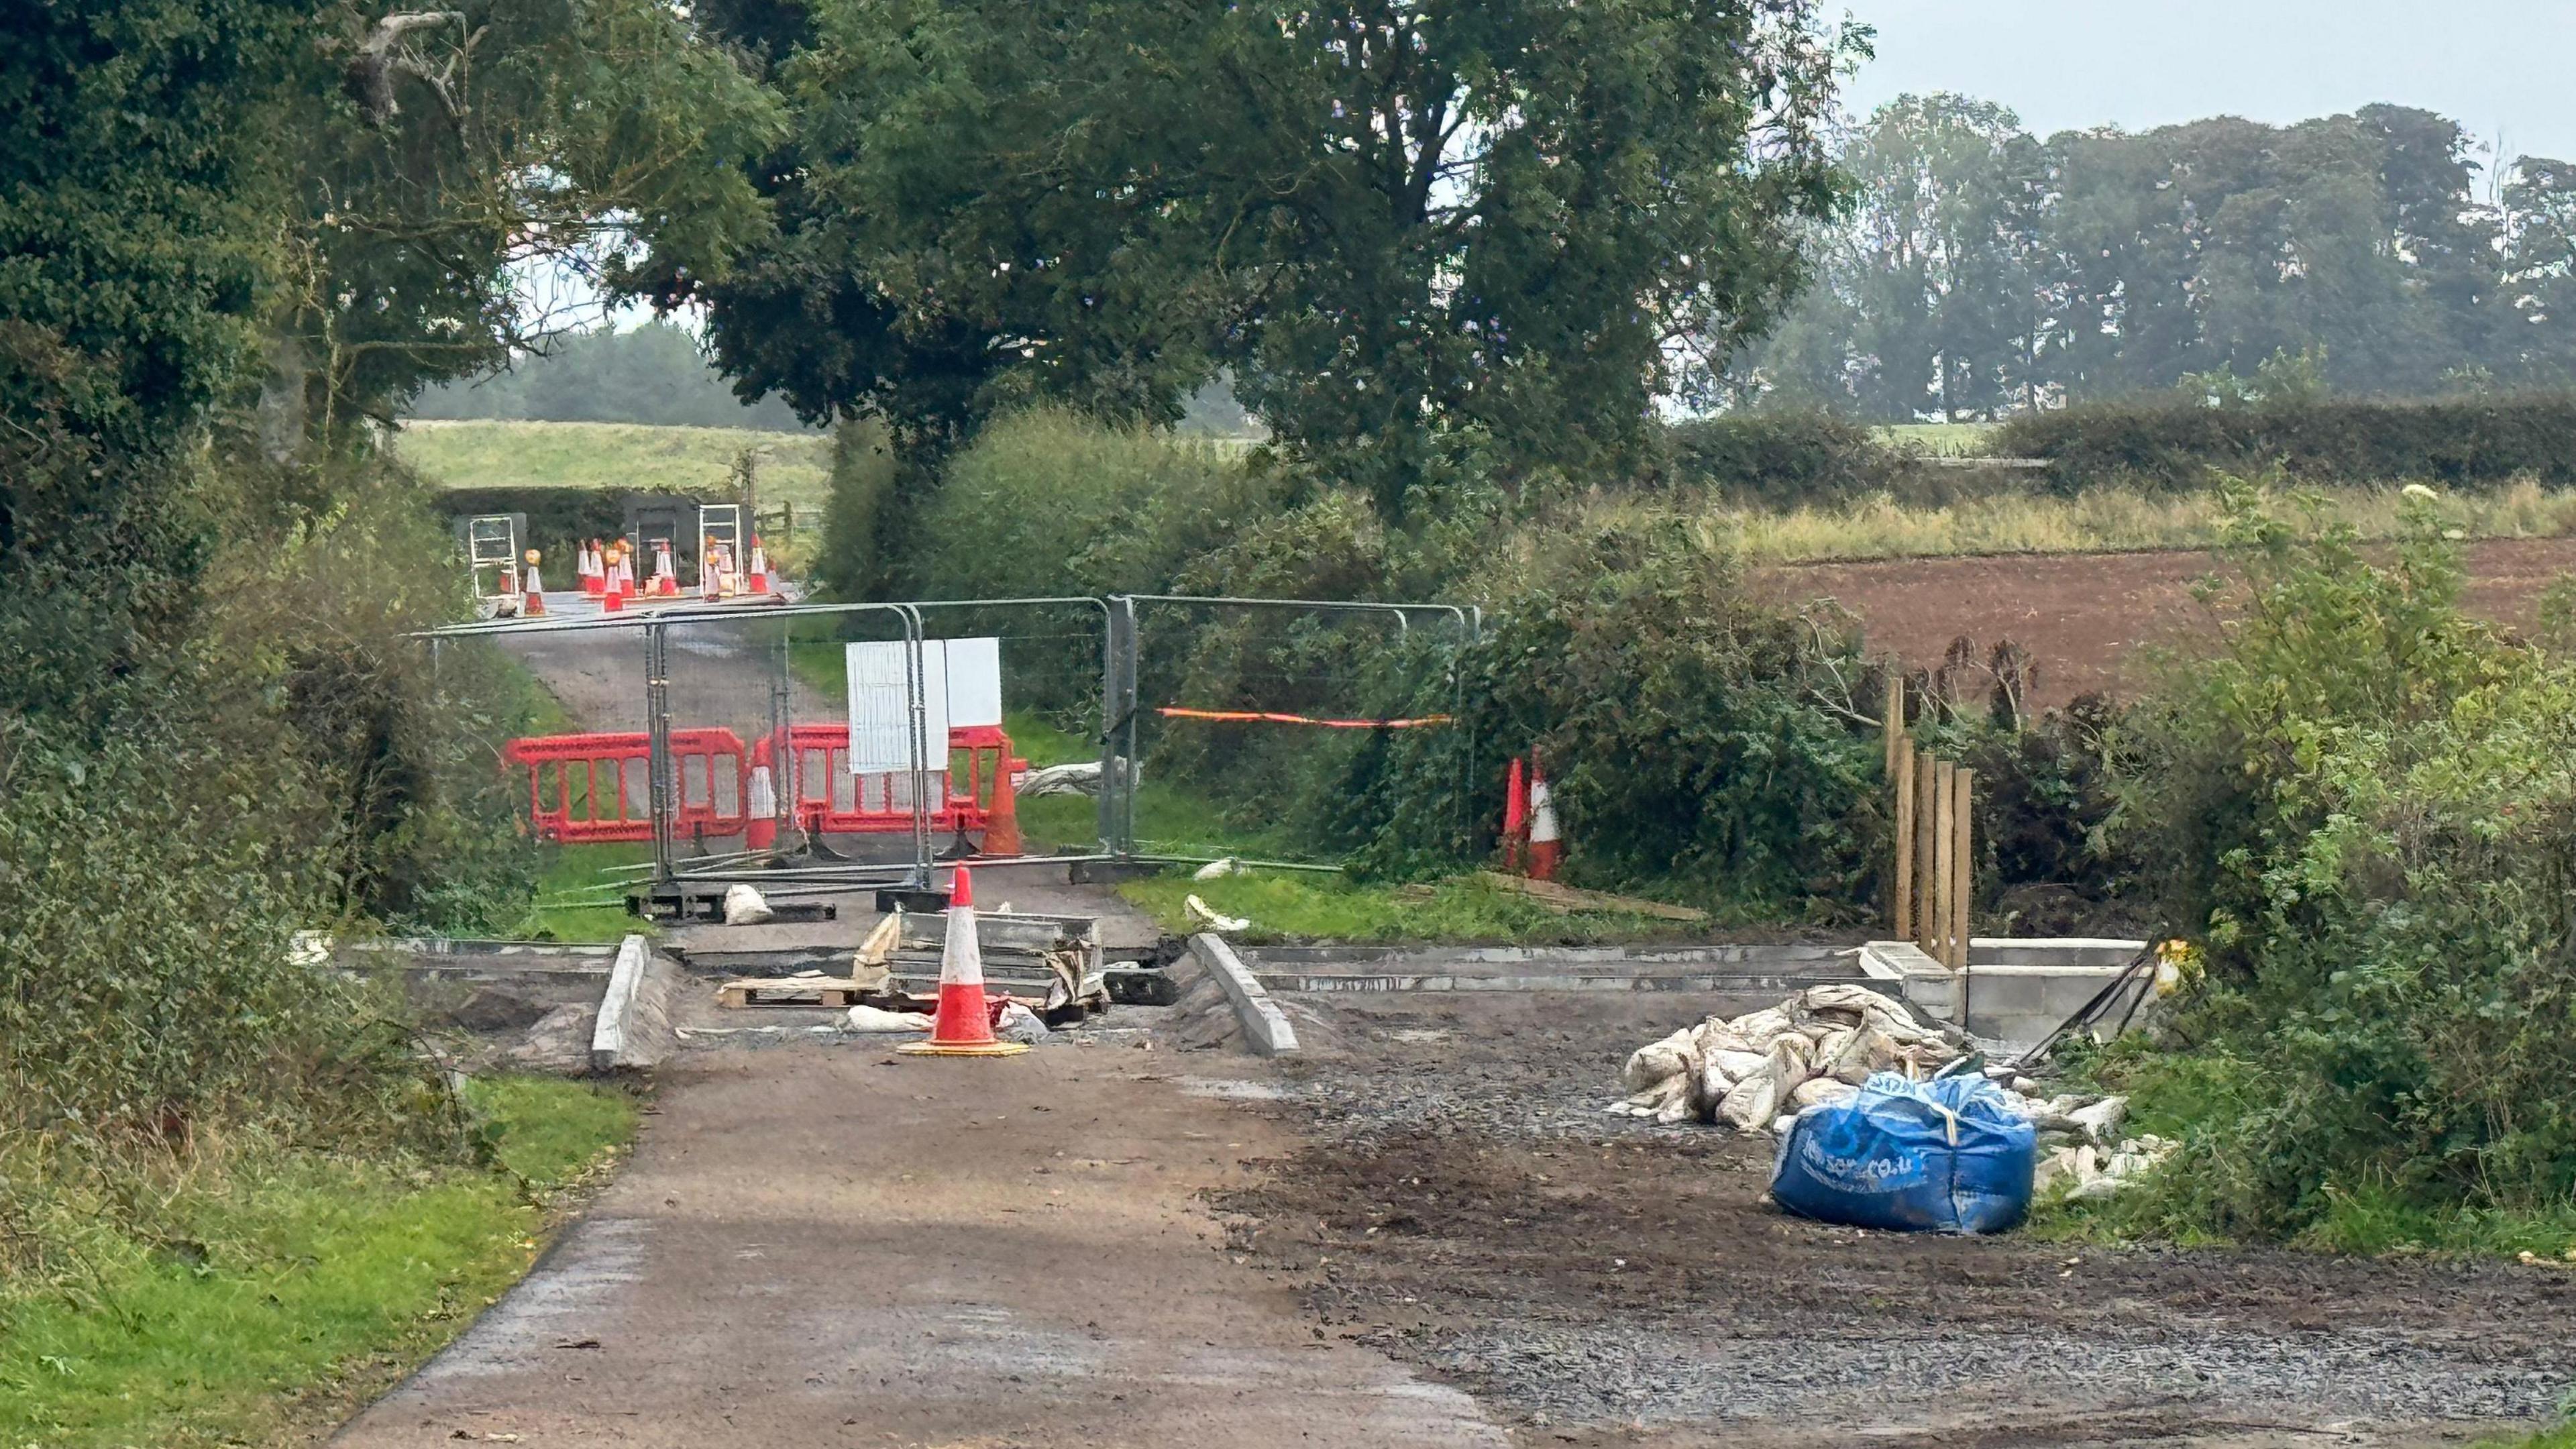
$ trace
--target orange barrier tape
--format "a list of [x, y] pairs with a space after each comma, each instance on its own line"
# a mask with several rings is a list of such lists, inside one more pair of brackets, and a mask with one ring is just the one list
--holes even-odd
[[1156, 713], [1164, 717], [1222, 722], [1260, 722], [1307, 725], [1343, 729], [1412, 728], [1453, 723], [1453, 716], [1439, 715], [1408, 719], [1361, 720], [1357, 719], [1324, 719], [1292, 714], [1267, 712], [1201, 710], [1176, 707], [1158, 707]]

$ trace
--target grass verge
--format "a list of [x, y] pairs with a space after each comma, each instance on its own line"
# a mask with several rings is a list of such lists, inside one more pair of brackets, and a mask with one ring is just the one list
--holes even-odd
[[553, 1224], [634, 1135], [636, 1104], [621, 1091], [550, 1079], [504, 1078], [468, 1085], [497, 1161], [491, 1170], [428, 1167], [241, 1145], [177, 1174], [150, 1239], [98, 1232], [83, 1246], [91, 1283], [84, 1291], [0, 1299], [0, 1443], [62, 1449], [262, 1443], [325, 1427], [444, 1346], [530, 1267]]
[[1334, 872], [1256, 871], [1199, 883], [1184, 871], [1122, 883], [1119, 894], [1152, 916], [1165, 931], [1182, 934], [1205, 928], [1190, 919], [1183, 901], [1194, 893], [1219, 913], [1245, 918], [1253, 924], [1236, 938], [1251, 944], [1307, 940], [1386, 944], [1433, 942], [1460, 944], [1575, 944], [1673, 938], [1687, 932], [1670, 921], [1619, 912], [1560, 914], [1524, 896], [1468, 878], [1405, 886], [1356, 882]]

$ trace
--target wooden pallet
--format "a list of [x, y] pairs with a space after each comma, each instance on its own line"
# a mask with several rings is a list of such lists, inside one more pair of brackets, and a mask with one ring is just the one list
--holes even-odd
[[824, 977], [751, 978], [726, 981], [719, 989], [719, 1004], [727, 1008], [763, 1006], [815, 1006], [843, 1008], [858, 1004], [865, 993], [854, 981]]

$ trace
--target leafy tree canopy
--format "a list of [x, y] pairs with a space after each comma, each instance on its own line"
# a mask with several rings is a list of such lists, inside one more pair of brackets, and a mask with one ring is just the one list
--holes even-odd
[[880, 410], [914, 441], [953, 438], [1008, 401], [1054, 395], [1114, 414], [1162, 418], [1220, 366], [1282, 442], [1369, 486], [1392, 508], [1465, 446], [1519, 469], [1612, 459], [1643, 439], [1655, 396], [1698, 382], [1682, 342], [1757, 334], [1800, 274], [1795, 231], [1838, 199], [1818, 129], [1840, 64], [1858, 42], [1823, 29], [1812, 0], [1650, 0], [1607, 6], [1552, 0], [1353, 0], [1327, 5], [992, 0], [812, 0], [796, 25], [775, 4], [741, 7], [792, 114], [792, 139], [759, 168], [781, 230], [726, 282], [664, 276], [662, 300], [706, 299], [718, 356], [750, 395], [777, 390], [808, 416]]

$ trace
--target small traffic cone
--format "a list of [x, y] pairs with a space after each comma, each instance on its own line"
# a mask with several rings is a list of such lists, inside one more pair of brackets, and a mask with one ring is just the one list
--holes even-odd
[[765, 596], [771, 592], [764, 545], [758, 535], [753, 535], [750, 546], [748, 576], [746, 592], [754, 596]]
[[676, 597], [679, 591], [673, 559], [668, 542], [664, 541], [656, 544], [655, 568], [652, 584], [652, 592], [658, 597]]
[[1016, 816], [1015, 792], [1009, 751], [1006, 746], [998, 755], [996, 772], [992, 787], [992, 800], [987, 812], [987, 824], [979, 854], [987, 856], [1016, 856], [1023, 853], [1024, 846]]
[[603, 612], [623, 612], [626, 602], [626, 591], [620, 575], [623, 564], [622, 552], [613, 545], [604, 556], [602, 567], [602, 585], [601, 606]]
[[750, 757], [746, 810], [745, 844], [749, 850], [762, 851], [773, 849], [776, 843], [778, 806], [772, 770], [773, 740], [765, 736], [753, 744]]
[[899, 1046], [900, 1052], [916, 1055], [991, 1056], [1015, 1055], [1029, 1050], [1025, 1043], [998, 1040], [985, 993], [969, 873], [962, 865], [955, 870], [949, 899], [938, 1004], [929, 1040]]
[[543, 587], [539, 567], [541, 556], [539, 550], [529, 549], [525, 555], [526, 566], [521, 612], [523, 617], [540, 617], [546, 613], [542, 591]]
[[1521, 873], [1528, 832], [1528, 784], [1523, 760], [1514, 757], [1509, 763], [1507, 778], [1507, 793], [1502, 835], [1505, 871], [1515, 874]]
[[1542, 770], [1533, 761], [1529, 786], [1530, 832], [1528, 875], [1531, 880], [1554, 881], [1562, 859], [1563, 850], [1559, 827], [1548, 784]]
[[607, 591], [605, 560], [600, 541], [593, 538], [585, 549], [580, 550], [580, 572], [583, 592], [594, 597], [604, 596]]

